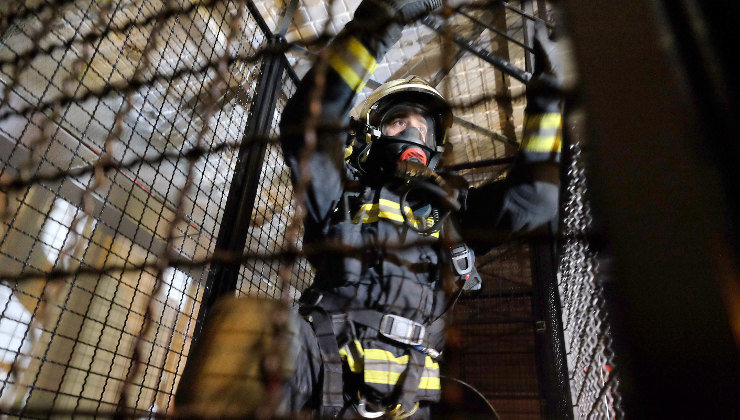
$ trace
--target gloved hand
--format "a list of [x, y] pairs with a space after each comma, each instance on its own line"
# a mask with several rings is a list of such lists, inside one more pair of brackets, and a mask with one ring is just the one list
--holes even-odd
[[533, 44], [534, 54], [534, 69], [532, 77], [527, 86], [528, 111], [536, 112], [552, 112], [557, 111], [563, 85], [564, 73], [559, 42], [550, 39], [546, 25], [541, 21], [536, 21]]
[[562, 85], [563, 79], [563, 69], [557, 43], [548, 36], [548, 31], [546, 25], [541, 21], [535, 22], [535, 30], [533, 44], [535, 58], [534, 67], [533, 78], [546, 78], [552, 83], [558, 87]]
[[443, 0], [364, 0], [357, 9], [356, 14], [363, 13], [368, 9], [379, 19], [386, 20], [391, 20], [403, 24], [407, 24], [417, 20], [431, 12], [442, 9]]
[[425, 15], [442, 8], [442, 0], [363, 0], [355, 11], [354, 18], [345, 27], [342, 33], [337, 37], [339, 42], [349, 36], [357, 38], [364, 45], [378, 62], [390, 48], [400, 39], [403, 27], [408, 23], [417, 20]]

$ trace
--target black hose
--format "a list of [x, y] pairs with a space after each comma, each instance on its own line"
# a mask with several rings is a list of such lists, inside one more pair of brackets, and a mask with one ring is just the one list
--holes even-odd
[[[409, 187], [402, 193], [399, 200], [400, 210], [405, 225], [409, 227], [417, 233], [428, 235], [439, 230], [447, 217], [451, 214], [452, 210], [457, 211], [460, 209], [460, 205], [455, 196], [431, 181], [415, 180], [409, 183]], [[408, 194], [414, 189], [421, 189], [430, 193], [439, 199], [439, 203], [445, 208], [444, 212], [440, 215], [431, 227], [422, 229], [417, 228], [408, 217], [405, 211]]]

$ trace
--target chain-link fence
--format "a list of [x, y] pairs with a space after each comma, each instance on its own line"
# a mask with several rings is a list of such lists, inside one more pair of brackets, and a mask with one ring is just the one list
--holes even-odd
[[558, 283], [562, 307], [562, 318], [572, 403], [575, 418], [621, 418], [623, 414], [618, 389], [619, 382], [614, 357], [610, 328], [607, 318], [603, 279], [599, 269], [599, 260], [595, 250], [588, 240], [588, 236], [593, 230], [593, 221], [586, 179], [586, 157], [581, 143], [575, 140], [566, 152], [568, 156], [568, 164], [566, 168], [565, 191], [562, 222], [562, 240]]
[[[294, 300], [313, 278], [306, 260], [290, 256], [301, 247], [290, 176], [275, 142], [280, 111], [298, 83], [284, 56], [287, 46], [277, 42], [254, 2], [234, 0], [88, 1], [62, 0], [0, 4], [0, 89], [1, 226], [0, 254], [0, 409], [11, 414], [71, 413], [99, 415], [123, 410], [137, 416], [168, 412], [186, 360], [214, 285], [214, 265], [238, 262], [237, 294]], [[389, 64], [385, 76], [422, 73], [460, 104], [446, 162], [450, 165], [484, 161], [480, 169], [463, 169], [464, 175], [475, 185], [503, 175], [521, 135], [524, 101], [522, 93], [530, 64], [527, 29], [534, 19], [531, 1], [519, 7], [496, 0], [486, 7], [462, 11], [447, 21], [435, 16], [412, 28], [417, 36], [403, 46], [423, 58], [405, 66]], [[505, 413], [526, 413], [519, 418], [537, 418], [541, 411], [533, 343], [537, 324], [531, 308], [531, 273], [526, 246], [510, 245], [482, 258], [483, 271], [492, 286], [479, 299], [461, 303], [458, 331], [471, 340], [494, 333], [490, 347], [463, 343], [463, 354], [485, 361], [486, 371], [462, 373]], [[237, 218], [226, 218], [228, 200], [240, 171], [251, 171], [254, 180], [248, 216], [241, 214], [247, 240], [240, 255], [217, 252], [218, 239]], [[594, 360], [592, 348], [580, 343], [571, 320], [601, 320], [568, 310], [565, 316], [571, 359], [576, 348], [584, 349], [571, 363], [591, 379], [613, 365]], [[593, 283], [594, 268], [580, 268], [591, 261], [579, 251], [562, 278], [565, 307], [590, 311], [569, 297]], [[575, 374], [573, 393], [579, 412], [587, 400], [613, 397], [602, 383], [596, 391], [575, 385], [582, 377]], [[454, 58], [441, 67], [440, 58], [423, 60], [431, 51], [449, 43]], [[269, 67], [270, 60], [282, 61], [274, 83], [264, 87]], [[255, 111], [264, 90], [274, 95], [274, 108]], [[256, 165], [245, 165], [245, 146], [259, 145]], [[587, 214], [568, 212], [576, 223], [587, 223]], [[265, 129], [254, 132], [255, 119], [261, 119]], [[315, 46], [309, 41], [302, 44], [309, 56]], [[537, 1], [539, 15], [545, 16], [544, 2]], [[494, 307], [498, 316], [479, 317]], [[451, 40], [449, 26], [460, 29]]]

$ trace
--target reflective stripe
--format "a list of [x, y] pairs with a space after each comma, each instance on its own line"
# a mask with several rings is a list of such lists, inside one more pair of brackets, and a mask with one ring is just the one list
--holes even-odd
[[525, 130], [539, 129], [540, 130], [556, 130], [560, 128], [562, 119], [562, 115], [559, 113], [547, 113], [543, 114], [538, 114], [532, 115], [526, 114]]
[[339, 74], [348, 86], [352, 88], [355, 92], [359, 92], [364, 87], [366, 82], [377, 67], [377, 63], [375, 59], [361, 43], [355, 37], [350, 37], [335, 45], [332, 45], [329, 51], [329, 56], [328, 60], [329, 66]]
[[[396, 357], [391, 352], [380, 349], [364, 349], [364, 365], [365, 363], [364, 379], [366, 383], [371, 383], [389, 385], [396, 385], [401, 374], [406, 370], [409, 359], [409, 355], [405, 355]], [[425, 360], [424, 374], [421, 378], [419, 388], [422, 389], [440, 389], [439, 370], [439, 365], [426, 355]]]
[[524, 151], [546, 153], [561, 152], [561, 135], [562, 117], [560, 113], [546, 113], [548, 114], [530, 115], [526, 116], [523, 138], [521, 147]]
[[365, 349], [365, 359], [369, 362], [373, 360], [377, 361], [394, 362], [400, 365], [406, 365], [408, 362], [409, 356], [407, 355], [396, 357], [390, 352], [385, 350], [379, 349]]
[[[366, 362], [370, 362], [372, 360], [390, 362], [394, 362], [401, 365], [406, 365], [410, 356], [406, 355], [395, 357], [390, 351], [379, 349], [365, 349], [364, 352]], [[428, 356], [425, 356], [425, 368], [439, 369], [439, 365]]]
[[[390, 351], [379, 349], [363, 349], [359, 341], [354, 340], [351, 347], [349, 343], [339, 350], [339, 354], [348, 364], [351, 371], [355, 373], [362, 373], [365, 383], [378, 384], [392, 386], [396, 384], [407, 367], [409, 356], [405, 355], [396, 357]], [[426, 355], [424, 371], [420, 379], [419, 389], [434, 390], [440, 390], [439, 365]]]
[[329, 52], [328, 65], [339, 74], [348, 86], [356, 92], [360, 91], [364, 85], [362, 81], [350, 67], [346, 65], [342, 59], [331, 50]]
[[383, 371], [365, 370], [364, 375], [364, 379], [366, 383], [372, 383], [381, 384], [392, 385], [396, 384], [401, 374], [401, 373]]
[[[378, 203], [371, 203], [363, 204], [353, 218], [353, 223], [371, 223], [376, 222], [380, 219], [392, 220], [403, 224], [404, 220], [400, 210], [400, 204], [386, 199], [381, 198]], [[433, 224], [435, 220], [431, 217], [427, 217], [423, 222], [421, 218], [416, 217], [409, 206], [405, 206], [404, 209], [408, 219], [416, 229], [422, 229]], [[434, 237], [439, 238], [439, 231], [434, 231], [429, 235]]]
[[349, 343], [344, 346], [339, 350], [339, 354], [341, 358], [347, 362], [350, 369], [353, 373], [358, 373], [362, 372], [364, 368], [363, 363], [363, 357], [364, 353], [361, 345], [359, 341], [355, 340], [353, 342], [354, 346], [350, 348]]
[[440, 377], [436, 377], [422, 376], [420, 382], [419, 388], [422, 389], [441, 389], [440, 381]]
[[[372, 370], [365, 370], [364, 375], [364, 381], [368, 383], [388, 385], [395, 385], [400, 377], [402, 373]], [[441, 389], [439, 376], [422, 376], [420, 379], [419, 389], [430, 389], [437, 390]]]
[[364, 46], [354, 37], [349, 37], [347, 43], [348, 48], [367, 72], [368, 75], [374, 73], [378, 65], [375, 59]]

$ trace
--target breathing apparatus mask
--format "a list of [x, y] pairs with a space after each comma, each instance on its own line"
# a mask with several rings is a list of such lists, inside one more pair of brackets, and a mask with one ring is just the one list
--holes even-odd
[[360, 148], [349, 161], [364, 178], [379, 179], [385, 182], [393, 178], [397, 163], [408, 160], [422, 164], [434, 171], [441, 157], [447, 131], [452, 124], [452, 112], [448, 103], [436, 89], [415, 75], [405, 79], [399, 79], [386, 82], [369, 95], [362, 107], [359, 117], [355, 122], [356, 141], [354, 145]]
[[[367, 98], [360, 113], [359, 119], [354, 120], [353, 152], [346, 155], [348, 162], [360, 179], [371, 184], [395, 183], [402, 185], [401, 204], [405, 209], [407, 198], [422, 195], [443, 212], [442, 216], [434, 218], [440, 222], [419, 232], [427, 233], [436, 230], [449, 212], [458, 209], [457, 192], [447, 186], [444, 180], [435, 171], [441, 157], [447, 129], [452, 125], [452, 113], [449, 105], [439, 92], [419, 77], [413, 76], [406, 79], [393, 80], [382, 85]], [[407, 225], [413, 225], [405, 220]]]
[[380, 120], [379, 129], [374, 131], [375, 136], [368, 144], [363, 164], [374, 171], [376, 175], [384, 174], [393, 176], [398, 162], [405, 161], [412, 161], [425, 166], [436, 165], [442, 148], [437, 146], [435, 139], [435, 126], [433, 118], [420, 105], [409, 103], [402, 103], [391, 106], [383, 115]]

